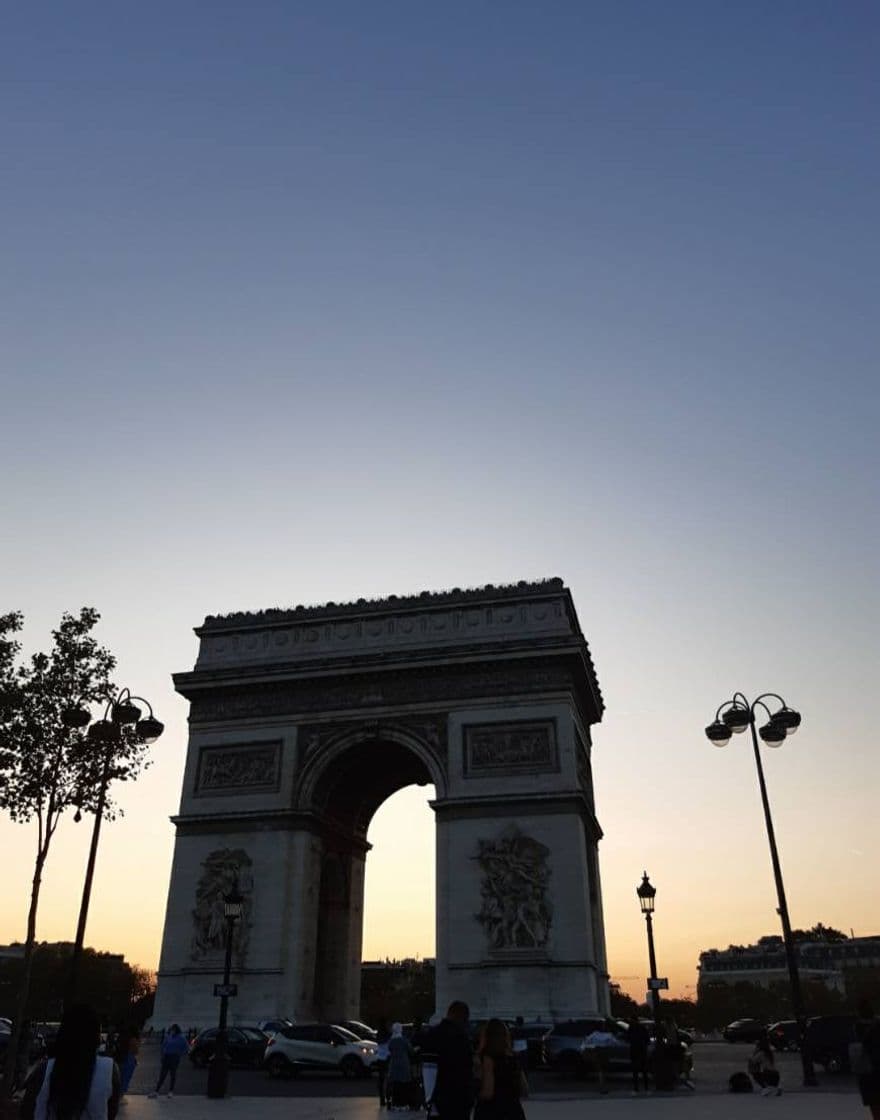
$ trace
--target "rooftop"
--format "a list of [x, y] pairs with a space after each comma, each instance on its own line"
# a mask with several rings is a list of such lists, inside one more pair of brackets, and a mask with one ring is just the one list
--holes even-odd
[[207, 616], [200, 630], [220, 629], [235, 625], [256, 623], [261, 625], [320, 618], [371, 614], [404, 609], [417, 609], [429, 606], [442, 606], [521, 598], [525, 596], [556, 594], [565, 590], [564, 582], [559, 576], [536, 581], [520, 581], [514, 584], [498, 585], [488, 584], [477, 588], [425, 591], [407, 596], [392, 595], [372, 600], [361, 598], [353, 602], [341, 603], [329, 602], [317, 605], [298, 605], [292, 608], [273, 608], [257, 611], [243, 611]]

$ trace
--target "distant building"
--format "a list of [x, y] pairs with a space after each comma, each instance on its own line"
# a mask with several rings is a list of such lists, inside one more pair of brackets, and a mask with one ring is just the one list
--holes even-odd
[[[728, 984], [747, 983], [767, 987], [775, 983], [788, 983], [788, 973], [782, 937], [762, 937], [756, 944], [747, 946], [732, 946], [725, 950], [708, 950], [700, 953], [698, 989], [708, 984]], [[880, 935], [867, 937], [856, 937], [838, 941], [800, 941], [796, 943], [799, 973], [803, 981], [817, 981], [846, 994], [846, 974], [861, 968], [880, 968]]]

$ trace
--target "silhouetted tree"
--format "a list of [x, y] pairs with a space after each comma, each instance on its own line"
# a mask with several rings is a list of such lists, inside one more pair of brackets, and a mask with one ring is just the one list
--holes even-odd
[[[107, 702], [114, 691], [110, 677], [116, 661], [109, 651], [98, 645], [91, 633], [100, 616], [93, 608], [82, 608], [78, 616], [64, 613], [59, 628], [53, 631], [53, 645], [50, 653], [36, 653], [25, 664], [17, 664], [21, 646], [16, 637], [23, 623], [20, 611], [0, 616], [0, 805], [16, 823], [37, 822], [37, 842], [21, 977], [13, 1018], [13, 1033], [7, 1052], [3, 1092], [10, 1093], [20, 1032], [28, 995], [36, 933], [36, 922], [43, 873], [55, 832], [63, 814], [72, 807], [88, 813], [96, 809], [106, 743], [98, 750], [87, 741], [83, 730], [70, 730], [61, 717], [66, 708]], [[127, 726], [114, 743], [112, 778], [123, 780], [135, 777], [144, 763], [145, 743]], [[104, 816], [113, 819], [113, 804], [108, 801]]]
[[612, 1017], [625, 1019], [634, 1014], [640, 1014], [638, 1002], [621, 990], [620, 985], [613, 982], [609, 982], [610, 1009]]

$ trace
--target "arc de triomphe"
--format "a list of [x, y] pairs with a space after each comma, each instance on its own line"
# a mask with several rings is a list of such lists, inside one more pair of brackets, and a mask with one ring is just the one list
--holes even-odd
[[407, 784], [433, 785], [436, 828], [436, 976], [438, 1009], [459, 996], [468, 999], [474, 1015], [576, 1016], [608, 1009], [607, 975], [591, 764], [591, 726], [602, 718], [602, 696], [569, 591], [558, 578], [536, 583], [208, 618], [197, 631], [201, 643], [195, 669], [175, 676], [175, 688], [190, 701], [190, 732], [168, 900], [154, 1023], [210, 1024], [218, 1013], [212, 985], [221, 979], [224, 930], [222, 896], [236, 880], [246, 900], [235, 943], [233, 1012], [239, 1022], [286, 1013], [301, 1019], [356, 1018], [359, 1004], [366, 836], [371, 817], [387, 797]]

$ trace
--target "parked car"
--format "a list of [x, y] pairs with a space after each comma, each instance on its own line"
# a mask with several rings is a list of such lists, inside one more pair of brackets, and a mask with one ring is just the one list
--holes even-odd
[[783, 1020], [770, 1025], [767, 1029], [768, 1036], [772, 1046], [778, 1051], [789, 1051], [793, 1052], [799, 1050], [799, 1028], [796, 1020]]
[[850, 1069], [849, 1046], [856, 1041], [855, 1025], [857, 1020], [855, 1015], [829, 1015], [815, 1017], [808, 1019], [804, 1040], [804, 1052], [807, 1057], [830, 1073], [846, 1072]]
[[297, 1024], [281, 1031], [267, 1041], [263, 1063], [272, 1078], [291, 1076], [304, 1069], [337, 1069], [347, 1078], [369, 1076], [377, 1058], [377, 1045], [373, 1041], [360, 1039], [344, 1028], [334, 1025], [314, 1024]]
[[582, 1044], [585, 1038], [595, 1030], [605, 1029], [605, 1019], [600, 1017], [579, 1019], [571, 1019], [554, 1025], [547, 1038], [545, 1048], [548, 1064], [554, 1069], [565, 1072], [575, 1072], [580, 1065]]
[[[266, 1034], [257, 1028], [247, 1027], [234, 1027], [227, 1030], [227, 1054], [232, 1065], [260, 1069], [268, 1039]], [[211, 1028], [200, 1032], [190, 1044], [189, 1059], [195, 1067], [205, 1067], [214, 1056], [216, 1051], [217, 1028]]]
[[353, 1034], [359, 1039], [376, 1042], [377, 1038], [377, 1033], [375, 1029], [357, 1020], [342, 1020], [338, 1025]]
[[267, 1035], [272, 1035], [283, 1029], [294, 1025], [293, 1021], [287, 1018], [275, 1018], [257, 1021], [256, 1028], [260, 1030]]
[[766, 1029], [765, 1025], [759, 1020], [751, 1018], [747, 1018], [734, 1021], [726, 1026], [722, 1033], [724, 1039], [728, 1042], [745, 1042], [754, 1043], [760, 1039]]

